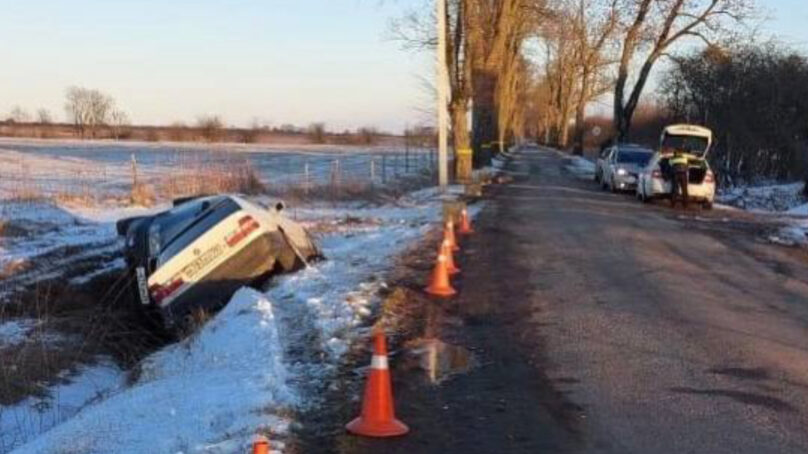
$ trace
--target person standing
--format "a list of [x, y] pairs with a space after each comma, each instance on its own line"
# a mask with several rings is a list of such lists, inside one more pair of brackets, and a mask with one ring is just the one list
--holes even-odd
[[689, 166], [689, 161], [687, 155], [682, 150], [676, 149], [672, 158], [670, 158], [669, 163], [672, 170], [673, 176], [671, 187], [671, 205], [675, 207], [676, 200], [681, 194], [682, 206], [686, 209], [688, 205], [688, 186], [689, 180], [688, 176]]

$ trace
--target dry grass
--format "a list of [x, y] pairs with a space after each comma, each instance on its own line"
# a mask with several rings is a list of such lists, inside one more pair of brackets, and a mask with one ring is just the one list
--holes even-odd
[[148, 207], [153, 205], [156, 199], [153, 188], [145, 183], [140, 183], [133, 185], [130, 197], [130, 204]]
[[23, 342], [10, 346], [0, 346], [0, 406], [14, 404], [29, 396], [44, 396], [49, 387], [60, 381], [62, 374], [83, 365], [93, 364], [100, 355], [111, 357], [126, 371], [147, 354], [164, 345], [169, 339], [167, 334], [150, 325], [134, 310], [135, 304], [122, 275], [110, 274], [96, 279], [80, 287], [58, 280], [38, 283], [34, 288], [15, 295], [12, 300], [0, 305], [0, 323], [23, 320], [34, 321], [35, 327], [27, 333]]
[[196, 159], [178, 163], [177, 170], [157, 183], [158, 192], [164, 197], [173, 198], [227, 192], [234, 192], [246, 194], [258, 194], [266, 192], [266, 188], [249, 160], [231, 157], [221, 159], [207, 160]]

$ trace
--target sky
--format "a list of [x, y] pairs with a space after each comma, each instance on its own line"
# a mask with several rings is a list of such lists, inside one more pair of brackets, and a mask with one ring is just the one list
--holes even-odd
[[[192, 123], [201, 115], [221, 115], [227, 124], [246, 126], [256, 120], [273, 125], [324, 122], [334, 130], [372, 125], [392, 132], [425, 120], [422, 110], [429, 102], [420, 78], [432, 75], [429, 56], [402, 50], [389, 37], [389, 21], [410, 5], [423, 5], [421, 0], [0, 0], [0, 116], [19, 106], [32, 113], [43, 107], [62, 120], [65, 89], [72, 85], [96, 88], [111, 95], [136, 124]], [[770, 18], [761, 30], [808, 52], [808, 0], [758, 0]]]

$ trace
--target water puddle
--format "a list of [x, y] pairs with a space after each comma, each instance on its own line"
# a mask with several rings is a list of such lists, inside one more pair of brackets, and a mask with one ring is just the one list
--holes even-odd
[[446, 343], [436, 338], [421, 338], [409, 342], [406, 347], [409, 355], [416, 360], [419, 367], [425, 371], [428, 381], [433, 384], [439, 384], [452, 376], [468, 372], [474, 365], [475, 361], [471, 352], [463, 347]]

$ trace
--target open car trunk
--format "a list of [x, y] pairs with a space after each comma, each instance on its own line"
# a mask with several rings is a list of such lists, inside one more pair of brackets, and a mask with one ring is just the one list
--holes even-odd
[[[706, 162], [702, 160], [695, 162], [691, 162], [689, 166], [688, 177], [689, 184], [702, 184], [706, 176], [708, 168]], [[664, 158], [659, 161], [659, 166], [665, 181], [671, 180], [673, 176], [673, 170], [669, 162], [669, 158]]]

